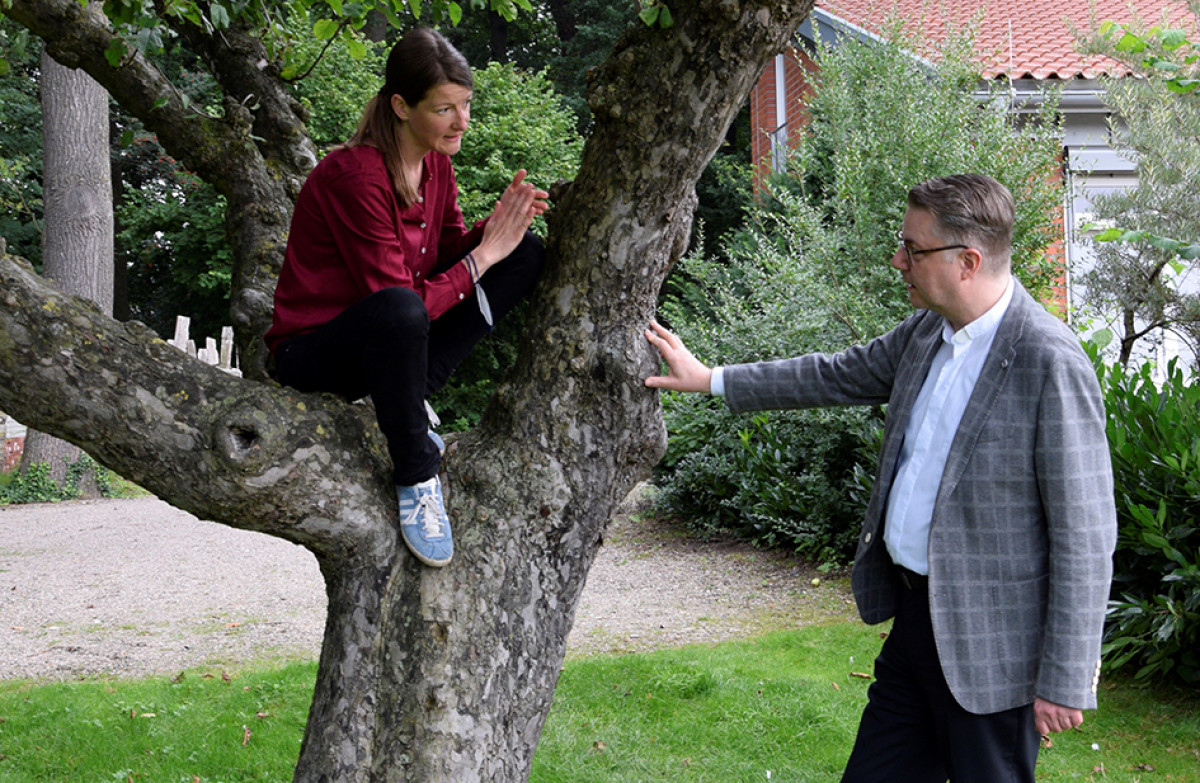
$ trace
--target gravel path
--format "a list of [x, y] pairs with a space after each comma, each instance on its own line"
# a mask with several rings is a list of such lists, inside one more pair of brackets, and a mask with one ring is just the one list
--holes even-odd
[[[65, 679], [96, 675], [136, 676], [202, 666], [227, 667], [279, 658], [316, 658], [326, 615], [322, 579], [313, 556], [302, 547], [267, 536], [200, 520], [155, 498], [0, 507], [0, 679], [25, 678]], [[823, 581], [814, 587], [815, 574], [795, 559], [730, 543], [702, 544], [661, 523], [623, 513], [613, 521], [584, 591], [568, 645], [568, 657], [695, 643], [707, 643], [853, 614], [845, 579]]]

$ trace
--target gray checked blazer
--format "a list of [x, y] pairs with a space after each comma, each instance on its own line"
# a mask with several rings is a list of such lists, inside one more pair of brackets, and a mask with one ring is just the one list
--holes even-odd
[[[947, 682], [958, 702], [971, 713], [988, 714], [1031, 703], [1035, 696], [1079, 710], [1096, 707], [1100, 647], [1116, 534], [1114, 494], [1102, 399], [1094, 370], [1071, 330], [1044, 310], [1018, 283], [954, 438], [936, 498], [929, 541], [929, 597], [936, 645]], [[894, 617], [899, 592], [895, 571], [882, 539], [886, 503], [910, 412], [942, 339], [943, 317], [920, 309], [888, 334], [835, 355], [814, 354], [786, 360], [729, 366], [723, 371], [727, 404], [735, 411], [888, 403], [879, 468], [859, 543], [851, 582], [861, 617], [872, 625]]]

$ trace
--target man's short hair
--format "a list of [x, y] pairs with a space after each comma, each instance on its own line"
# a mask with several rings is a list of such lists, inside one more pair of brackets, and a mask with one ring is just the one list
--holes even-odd
[[959, 243], [983, 250], [985, 267], [995, 274], [1006, 272], [1011, 268], [1012, 235], [1015, 216], [1014, 200], [1010, 192], [1003, 184], [988, 176], [975, 174], [962, 174], [931, 179], [914, 186], [908, 193], [908, 207], [924, 209], [931, 213], [945, 233], [944, 239], [950, 243]]

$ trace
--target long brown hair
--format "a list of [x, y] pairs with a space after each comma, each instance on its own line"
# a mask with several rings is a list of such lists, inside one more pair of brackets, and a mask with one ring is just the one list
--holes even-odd
[[403, 175], [400, 154], [400, 132], [403, 123], [390, 106], [392, 96], [398, 94], [411, 107], [415, 107], [431, 89], [445, 83], [453, 83], [470, 89], [474, 88], [471, 70], [464, 56], [439, 33], [429, 28], [419, 27], [408, 32], [394, 45], [387, 60], [384, 85], [367, 104], [357, 129], [345, 146], [370, 145], [380, 150], [402, 206], [407, 207], [416, 200], [417, 194]]

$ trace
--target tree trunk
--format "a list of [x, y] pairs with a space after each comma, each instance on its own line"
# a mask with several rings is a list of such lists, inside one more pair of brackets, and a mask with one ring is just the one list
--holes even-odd
[[[759, 3], [705, 0], [674, 0], [672, 28], [633, 26], [591, 80], [595, 131], [586, 146], [578, 178], [557, 200], [550, 221], [548, 270], [536, 290], [518, 361], [476, 429], [450, 445], [443, 464], [447, 503], [456, 536], [456, 559], [443, 570], [419, 566], [397, 540], [395, 498], [382, 441], [370, 407], [222, 375], [161, 344], [138, 325], [119, 325], [54, 292], [18, 263], [0, 260], [0, 408], [82, 445], [103, 463], [197, 516], [286, 538], [314, 550], [326, 581], [329, 611], [314, 697], [295, 781], [504, 783], [525, 780], [547, 714], [580, 593], [613, 509], [661, 456], [666, 440], [656, 396], [641, 381], [659, 367], [641, 332], [653, 314], [659, 286], [688, 241], [697, 180], [766, 61], [783, 48], [813, 1]], [[186, 111], [154, 130], [177, 146], [173, 153], [230, 193], [231, 230], [240, 265], [234, 296], [262, 297], [278, 250], [236, 238], [242, 228], [264, 241], [276, 227], [300, 164], [285, 99], [271, 100], [270, 68], [248, 68], [235, 29], [199, 42], [197, 30], [180, 34], [220, 72], [233, 122], [207, 124], [190, 136]], [[135, 57], [115, 71], [91, 47], [106, 45], [100, 33], [70, 46], [56, 20], [72, 17], [75, 0], [12, 0], [11, 15], [109, 79], [109, 89], [153, 117], [178, 107], [150, 107], [131, 79], [158, 84], [150, 66]], [[239, 111], [248, 88], [236, 84], [257, 79], [254, 96], [275, 108]], [[258, 179], [266, 165], [288, 173], [283, 187]], [[214, 137], [234, 140], [219, 156], [205, 154]], [[236, 135], [252, 118], [255, 141]]]
[[549, 0], [548, 4], [551, 16], [554, 22], [558, 39], [564, 43], [571, 41], [577, 33], [577, 21], [573, 10], [567, 0]]
[[494, 11], [488, 11], [490, 48], [491, 56], [491, 61], [501, 63], [508, 63], [508, 23], [500, 14]]
[[[55, 280], [60, 289], [91, 301], [105, 314], [112, 315], [113, 291], [113, 217], [107, 92], [84, 71], [64, 67], [42, 52], [40, 89], [43, 113], [44, 184], [43, 276]], [[67, 466], [81, 458], [79, 448], [35, 429], [28, 432], [22, 459], [22, 473], [37, 464], [48, 464], [51, 477], [62, 486], [67, 477]], [[94, 481], [85, 479], [81, 489], [85, 497], [99, 494]]]

